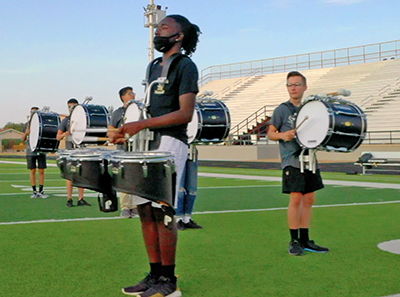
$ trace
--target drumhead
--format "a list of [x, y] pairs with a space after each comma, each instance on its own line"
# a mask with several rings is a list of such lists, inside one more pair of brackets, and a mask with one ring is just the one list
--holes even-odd
[[189, 144], [193, 142], [195, 140], [198, 133], [199, 127], [199, 121], [200, 123], [199, 117], [199, 113], [196, 107], [197, 107], [197, 104], [196, 104], [192, 118], [191, 122], [189, 122], [187, 128], [188, 142]]
[[323, 102], [317, 100], [313, 100], [305, 103], [300, 109], [295, 122], [295, 128], [303, 121], [306, 116], [308, 116], [308, 118], [300, 127], [296, 132], [297, 140], [302, 147], [308, 148], [312, 149], [318, 147], [323, 141], [327, 135], [329, 127], [329, 114], [327, 108]]
[[70, 117], [70, 129], [72, 141], [76, 144], [81, 144], [83, 141], [86, 134], [87, 124], [87, 119], [85, 110], [83, 106], [81, 105], [76, 105], [72, 111]]
[[127, 123], [137, 121], [140, 119], [141, 111], [140, 107], [139, 106], [139, 102], [134, 101], [130, 101], [125, 110], [124, 117], [124, 121], [122, 122]]
[[32, 116], [30, 122], [30, 128], [29, 141], [29, 145], [32, 151], [34, 151], [36, 150], [39, 138], [40, 128], [40, 124], [39, 117], [37, 112], [35, 112]]

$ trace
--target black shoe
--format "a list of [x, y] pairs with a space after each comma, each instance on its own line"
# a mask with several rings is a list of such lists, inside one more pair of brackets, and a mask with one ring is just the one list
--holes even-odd
[[313, 240], [310, 240], [302, 244], [304, 248], [304, 250], [319, 253], [325, 253], [329, 251], [329, 248], [323, 247], [316, 244], [315, 243]]
[[161, 276], [155, 285], [150, 287], [148, 290], [141, 294], [140, 293], [140, 297], [159, 297], [163, 296], [168, 297], [181, 297], [182, 295], [181, 291], [178, 289], [176, 280], [174, 284], [170, 279], [163, 276]]
[[296, 240], [292, 240], [291, 242], [290, 240], [288, 252], [290, 255], [294, 255], [298, 256], [303, 255], [304, 250], [301, 244]]
[[181, 220], [180, 219], [177, 223], [177, 229], [180, 230], [185, 230], [186, 228], [186, 224]]
[[90, 204], [86, 201], [84, 199], [80, 199], [79, 201], [78, 199], [77, 206], [91, 206], [91, 204]]
[[190, 219], [188, 223], [185, 223], [185, 228], [188, 229], [203, 229], [203, 227], [199, 225], [194, 221]]
[[73, 200], [72, 199], [68, 199], [67, 202], [66, 206], [69, 207], [73, 207]]
[[142, 281], [137, 284], [136, 285], [127, 287], [122, 289], [122, 292], [127, 295], [136, 296], [137, 296], [146, 291], [156, 284], [158, 279], [151, 276], [150, 272]]

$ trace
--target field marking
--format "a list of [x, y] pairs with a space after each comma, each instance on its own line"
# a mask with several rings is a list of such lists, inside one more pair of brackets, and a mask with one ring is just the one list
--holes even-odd
[[[46, 223], [70, 222], [77, 221], [89, 221], [102, 220], [121, 219], [120, 215], [115, 217], [108, 217], [86, 218], [64, 219], [55, 220], [57, 219], [39, 220], [29, 221], [7, 222], [0, 222], [0, 225], [12, 225], [23, 224]], [[252, 212], [272, 211], [287, 210], [287, 207], [279, 207], [275, 208], [253, 209], [231, 210], [215, 211], [193, 212], [194, 215], [211, 214], [239, 213]], [[373, 202], [357, 203], [342, 204], [320, 205], [314, 205], [313, 208], [325, 208], [335, 207], [358, 206], [378, 205], [385, 204], [393, 204], [400, 203], [400, 199], [396, 201]]]
[[[334, 180], [323, 180], [324, 185], [345, 186], [352, 186], [370, 188], [381, 188], [396, 189], [400, 189], [400, 184], [386, 183], [362, 182]], [[275, 181], [280, 181], [281, 183], [282, 178], [280, 177], [258, 176], [246, 175], [226, 174], [212, 173], [198, 173], [199, 176], [207, 177], [238, 178], [248, 180], [252, 180]]]
[[[9, 161], [7, 161], [1, 160], [0, 163], [9, 164], [27, 165], [26, 164], [26, 162]], [[57, 167], [57, 164], [49, 163], [47, 163], [47, 166], [56, 167]]]

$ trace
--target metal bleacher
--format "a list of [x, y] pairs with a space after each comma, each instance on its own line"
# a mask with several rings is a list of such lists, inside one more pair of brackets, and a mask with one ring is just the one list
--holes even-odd
[[[253, 69], [249, 70], [250, 75], [220, 79], [214, 79], [200, 86], [200, 92], [207, 90], [214, 91], [217, 99], [221, 100], [228, 106], [231, 116], [231, 127], [234, 127], [261, 108], [265, 106], [266, 114], [270, 116], [277, 105], [288, 99], [286, 87], [286, 76], [289, 71], [298, 70], [306, 76], [308, 87], [305, 98], [309, 95], [329, 93], [342, 89], [352, 90], [351, 96], [342, 98], [354, 103], [363, 109], [367, 115], [368, 125], [368, 131], [400, 130], [400, 51], [399, 47], [400, 41], [395, 41], [394, 50], [382, 52], [380, 43], [379, 55], [375, 53], [362, 56], [357, 55], [346, 58], [354, 63], [345, 63], [341, 60], [330, 63], [334, 67], [312, 67], [315, 69], [301, 69], [305, 66], [298, 63], [292, 66], [286, 65], [274, 73], [263, 74]], [[248, 127], [244, 126], [237, 132], [246, 134]], [[360, 47], [364, 50], [377, 45], [377, 44]]]

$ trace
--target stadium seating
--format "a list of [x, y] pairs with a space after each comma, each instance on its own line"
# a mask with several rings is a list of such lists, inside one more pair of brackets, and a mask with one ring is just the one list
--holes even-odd
[[[342, 88], [351, 90], [351, 97], [342, 97], [354, 103], [363, 109], [367, 115], [368, 123], [368, 131], [379, 131], [400, 130], [400, 59], [392, 59], [382, 61], [336, 67], [313, 69], [300, 71], [307, 77], [308, 87], [306, 95], [332, 93]], [[285, 85], [287, 72], [248, 77], [214, 80], [201, 86], [200, 91], [214, 91], [215, 97], [223, 101], [229, 107], [231, 115], [231, 127], [235, 126], [265, 105], [267, 109], [267, 115], [271, 115], [276, 106], [288, 99]], [[241, 128], [241, 133], [247, 132], [247, 128]]]

